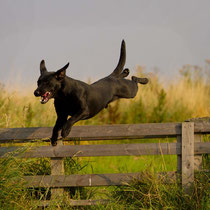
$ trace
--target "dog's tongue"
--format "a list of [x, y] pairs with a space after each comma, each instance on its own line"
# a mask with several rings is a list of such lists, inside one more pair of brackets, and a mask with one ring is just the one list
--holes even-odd
[[47, 97], [49, 93], [50, 92], [46, 92], [43, 96], [43, 97]]
[[46, 92], [45, 94], [41, 96], [41, 100], [39, 101], [43, 104], [46, 103], [49, 99], [50, 92]]

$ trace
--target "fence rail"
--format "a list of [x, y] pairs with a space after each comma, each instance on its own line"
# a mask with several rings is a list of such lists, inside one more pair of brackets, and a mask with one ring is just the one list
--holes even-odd
[[[44, 176], [25, 176], [24, 178], [27, 182], [26, 186], [31, 187], [69, 187], [69, 186], [73, 187], [77, 187], [108, 186], [113, 186], [126, 185], [131, 181], [135, 179], [140, 180], [141, 180], [147, 176], [143, 173], [117, 173], [115, 174], [96, 174], [74, 175], [62, 175], [52, 176], [48, 175]], [[160, 179], [164, 182], [170, 183], [174, 181], [176, 178], [177, 173], [175, 172], [169, 172], [165, 173], [161, 173], [155, 174], [159, 177], [157, 178]]]
[[[71, 131], [69, 136], [64, 140], [78, 140], [82, 141], [95, 140], [115, 140], [128, 139], [151, 138], [156, 138], [175, 137], [182, 134], [182, 123], [148, 123], [144, 124], [130, 124], [110, 125], [78, 126], [74, 126]], [[0, 143], [6, 143], [14, 141], [17, 142], [28, 142], [36, 140], [45, 139], [45, 140], [49, 139], [52, 133], [52, 127], [33, 127], [31, 128], [0, 128]], [[194, 126], [195, 133], [206, 134], [210, 133], [209, 123], [204, 123], [198, 122], [200, 123], [195, 123], [195, 128]]]
[[[87, 141], [90, 140], [108, 140], [154, 138], [167, 138], [176, 137], [177, 142], [173, 143], [140, 143], [118, 144], [92, 145], [63, 145], [62, 141], [58, 141], [57, 147], [47, 146], [34, 146], [27, 148], [26, 151], [22, 152], [20, 157], [25, 158], [37, 158], [46, 157], [51, 158], [51, 175], [43, 176], [25, 176], [26, 184], [27, 187], [51, 187], [51, 200], [63, 192], [63, 187], [78, 187], [83, 186], [87, 187], [98, 186], [124, 185], [134, 179], [142, 179], [143, 173], [105, 174], [67, 175], [64, 175], [64, 157], [122, 156], [159, 155], [177, 155], [177, 172], [167, 172], [167, 174], [157, 174], [158, 178], [164, 181], [169, 182], [176, 179], [178, 174], [180, 174], [182, 185], [187, 193], [194, 180], [194, 170], [200, 170], [202, 163], [202, 154], [210, 154], [210, 142], [202, 142], [202, 134], [210, 134], [210, 122], [185, 122], [183, 123], [159, 123], [145, 124], [123, 125], [86, 126], [74, 126], [70, 135], [65, 139], [66, 141], [75, 140]], [[1, 146], [5, 143], [17, 143], [35, 141], [47, 141], [52, 132], [52, 128], [2, 128], [0, 131], [0, 142]], [[23, 150], [26, 148], [19, 146], [0, 147], [0, 158], [6, 158], [8, 154]], [[71, 201], [71, 205], [85, 205], [96, 204], [96, 201]]]
[[[16, 153], [23, 158], [40, 158], [44, 157], [51, 158], [55, 157], [59, 158], [70, 157], [87, 157], [110, 156], [129, 156], [152, 155], [182, 155], [182, 150], [181, 143], [140, 143], [136, 144], [119, 144], [97, 145], [64, 145], [55, 147], [49, 146], [45, 146], [33, 147], [29, 148], [22, 154]], [[195, 142], [194, 149], [194, 154], [203, 154], [207, 153], [210, 149], [210, 142]], [[3, 157], [9, 153], [13, 152], [23, 151], [25, 147], [0, 147], [0, 157]]]

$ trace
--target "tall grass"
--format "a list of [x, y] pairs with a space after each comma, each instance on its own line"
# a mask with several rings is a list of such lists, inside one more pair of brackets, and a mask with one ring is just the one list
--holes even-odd
[[[33, 209], [37, 209], [39, 205], [43, 201], [49, 200], [51, 196], [50, 188], [33, 188], [35, 187], [28, 188], [23, 187], [26, 183], [24, 180], [24, 176], [46, 175], [50, 175], [50, 158], [28, 159], [24, 159], [20, 158], [21, 154], [26, 151], [29, 147], [24, 147], [14, 153], [8, 154], [6, 158], [0, 159], [0, 209]], [[75, 187], [70, 188], [65, 188], [64, 196], [55, 199], [51, 205], [50, 209], [57, 209], [61, 204], [65, 206], [66, 204], [65, 200], [72, 199], [91, 199], [95, 194], [95, 188], [89, 189], [82, 187], [79, 188]], [[76, 161], [71, 158], [64, 159], [65, 170], [65, 174], [77, 174], [87, 165], [83, 165]]]
[[24, 160], [16, 159], [13, 155], [9, 155], [8, 157], [4, 159], [0, 159], [0, 208], [3, 209], [28, 209], [31, 205], [31, 197], [29, 196], [26, 188], [23, 188], [24, 183], [23, 177], [25, 170], [25, 165], [26, 167], [28, 161]]
[[210, 200], [209, 198], [210, 194], [210, 190], [207, 184], [209, 180], [209, 176], [205, 173], [200, 173], [196, 174], [195, 181], [191, 189], [191, 194], [187, 194], [181, 189], [179, 184], [171, 180], [171, 184], [164, 184], [162, 179], [157, 179], [157, 176], [150, 170], [150, 172], [145, 172], [145, 176], [140, 180], [134, 180], [126, 186], [118, 187], [113, 191], [112, 195], [117, 202], [126, 209], [184, 209], [182, 210], [189, 209], [210, 209]]
[[[96, 124], [135, 123], [180, 122], [190, 118], [210, 116], [210, 68], [207, 64], [206, 69], [195, 66], [186, 65], [180, 71], [179, 77], [175, 79], [170, 79], [166, 82], [162, 80], [157, 74], [150, 74], [150, 83], [144, 86], [139, 86], [139, 91], [135, 99], [123, 99], [110, 104], [108, 108], [101, 111], [98, 115], [91, 119], [78, 122], [77, 125]], [[200, 177], [195, 184], [193, 198], [185, 197], [176, 184], [168, 186], [162, 185], [156, 179], [148, 180], [146, 185], [136, 182], [130, 184], [123, 188], [118, 188], [110, 195], [118, 201], [105, 207], [93, 207], [93, 209], [128, 209], [151, 208], [179, 209], [178, 206], [188, 209], [191, 202], [195, 208], [205, 208], [209, 201], [204, 200], [209, 197], [209, 190], [206, 189], [206, 177]], [[0, 163], [0, 208], [7, 209], [25, 209], [36, 208], [32, 202], [32, 198], [45, 199], [50, 196], [49, 191], [45, 191], [34, 189], [30, 191], [22, 188], [24, 175], [41, 175], [50, 173], [50, 166], [49, 159], [18, 160], [12, 156], [7, 159], [2, 159]], [[38, 98], [33, 97], [33, 90], [27, 91], [24, 94], [20, 91], [8, 92], [5, 86], [0, 85], [0, 128], [17, 127], [28, 127], [53, 126], [56, 120], [56, 116], [52, 100], [45, 105], [41, 105]], [[65, 170], [67, 174], [78, 173], [101, 173], [124, 172], [136, 172], [151, 167], [154, 171], [171, 170], [176, 169], [176, 156], [165, 157], [163, 164], [162, 157], [144, 156], [142, 157], [135, 157], [77, 158], [75, 162], [70, 158], [65, 159]], [[66, 189], [71, 198], [79, 198], [88, 199], [94, 196], [94, 190], [73, 188], [75, 189]], [[136, 76], [147, 76], [146, 71], [140, 67], [136, 67]], [[15, 185], [13, 180], [18, 180]]]
[[[115, 102], [109, 105], [108, 109], [105, 109], [92, 119], [84, 121], [81, 121], [77, 124], [97, 124], [130, 123], [166, 122], [184, 121], [189, 118], [210, 116], [210, 83], [210, 68], [205, 70], [195, 66], [188, 65], [183, 67], [180, 71], [180, 75], [175, 79], [170, 79], [166, 82], [162, 81], [158, 74], [154, 74], [150, 75], [150, 83], [144, 86], [139, 86], [139, 90], [135, 99], [126, 99]], [[33, 90], [27, 92], [24, 96], [20, 91], [12, 92], [7, 92], [6, 88], [0, 84], [0, 127], [22, 127], [45, 126], [53, 126], [55, 122], [56, 118], [52, 100], [45, 105], [40, 104], [39, 99], [33, 96]], [[141, 67], [137, 67], [137, 76], [147, 76], [146, 72]]]

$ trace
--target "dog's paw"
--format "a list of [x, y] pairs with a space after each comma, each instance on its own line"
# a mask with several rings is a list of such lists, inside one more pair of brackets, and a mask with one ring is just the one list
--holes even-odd
[[56, 139], [52, 139], [51, 137], [51, 144], [52, 146], [56, 146], [57, 144], [57, 140]]

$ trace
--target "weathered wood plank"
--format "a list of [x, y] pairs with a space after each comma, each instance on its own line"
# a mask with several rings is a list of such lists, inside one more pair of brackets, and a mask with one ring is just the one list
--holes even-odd
[[[53, 157], [57, 158], [68, 157], [84, 157], [107, 156], [129, 156], [152, 155], [161, 155], [159, 154], [168, 155], [181, 155], [181, 143], [140, 143], [138, 144], [122, 144], [88, 145], [68, 145], [52, 147], [53, 146], [46, 146], [34, 147], [27, 149], [24, 153], [24, 147], [0, 147], [0, 158], [4, 157], [8, 154], [13, 153], [25, 158]], [[210, 142], [195, 142], [194, 153], [198, 155], [201, 154], [210, 154]], [[15, 153], [15, 151], [21, 151], [21, 153]]]
[[[104, 125], [96, 126], [98, 125], [90, 126], [73, 126], [72, 130], [70, 134], [66, 140], [75, 140], [73, 139], [82, 140], [111, 140], [124, 139], [147, 138], [172, 137], [178, 136], [176, 135], [181, 135], [181, 123], [150, 123], [146, 124], [126, 124], [108, 125]], [[0, 128], [0, 143], [10, 142], [15, 141], [17, 142], [32, 141], [39, 139], [46, 139], [46, 140], [50, 138], [52, 132], [52, 128], [48, 127], [37, 127], [33, 128]], [[206, 122], [199, 122], [195, 124], [195, 133], [206, 134], [210, 133], [210, 123]]]
[[203, 154], [210, 154], [210, 142], [195, 142], [194, 145], [194, 154], [198, 155]]
[[[84, 187], [105, 186], [112, 186], [125, 185], [134, 179], [141, 180], [146, 177], [148, 177], [148, 175], [144, 173], [119, 173], [117, 174], [97, 174], [75, 175], [68, 175], [48, 176], [50, 175], [44, 176], [25, 176], [24, 179], [26, 182], [26, 187]], [[176, 178], [176, 172], [169, 172], [165, 173], [161, 173], [157, 174], [157, 179], [161, 179], [164, 182], [170, 182], [175, 180]]]
[[[51, 175], [64, 175], [64, 162], [63, 158], [57, 157], [52, 157], [50, 163], [51, 161]], [[51, 189], [51, 199], [53, 199], [53, 200], [59, 197], [63, 196], [64, 190], [63, 188], [57, 188], [55, 189]], [[63, 144], [63, 143], [61, 140], [57, 142], [58, 146], [62, 146]]]
[[[143, 143], [141, 144], [122, 144], [88, 145], [70, 145], [51, 147], [53, 146], [47, 146], [33, 147], [29, 150], [24, 153], [21, 153], [21, 156], [26, 158], [49, 157], [77, 157], [110, 156], [129, 156], [133, 155], [137, 156], [142, 155], [160, 155], [161, 153], [166, 154], [174, 154], [181, 153], [181, 146], [174, 143], [149, 143], [147, 144]], [[7, 152], [18, 151], [18, 147], [0, 147], [0, 156], [4, 156]]]
[[149, 143], [147, 144], [144, 143], [140, 144], [117, 144], [95, 145], [67, 145], [60, 147], [46, 147], [48, 146], [39, 147], [39, 151], [31, 151], [27, 154], [31, 157], [51, 157], [55, 156], [60, 157], [81, 157], [102, 156], [129, 156], [133, 155], [137, 156], [142, 155], [160, 155], [162, 150], [163, 154], [175, 154], [178, 150], [181, 154], [181, 146], [176, 144], [177, 143]]
[[[177, 134], [181, 135], [181, 123], [151, 123], [149, 124], [124, 124], [108, 125], [104, 125], [96, 126], [98, 125], [90, 126], [73, 126], [72, 130], [71, 130], [70, 134], [66, 140], [70, 139], [87, 140], [99, 140], [126, 139], [145, 138], [168, 137], [172, 137], [177, 135]], [[19, 140], [18, 142], [28, 141], [46, 138], [44, 139], [50, 138], [52, 132], [52, 128], [46, 127], [42, 127], [38, 128], [0, 128], [0, 143], [9, 142], [15, 140]]]
[[[194, 157], [194, 170], [201, 170], [202, 168], [202, 154], [195, 154]], [[195, 144], [197, 142], [202, 142], [202, 135], [197, 134], [195, 135], [194, 136], [194, 140]]]
[[197, 134], [210, 134], [210, 122], [194, 122], [194, 132]]
[[182, 185], [186, 193], [188, 193], [190, 192], [190, 188], [192, 184], [194, 181], [194, 123], [192, 122], [185, 122], [183, 123], [182, 124]]

